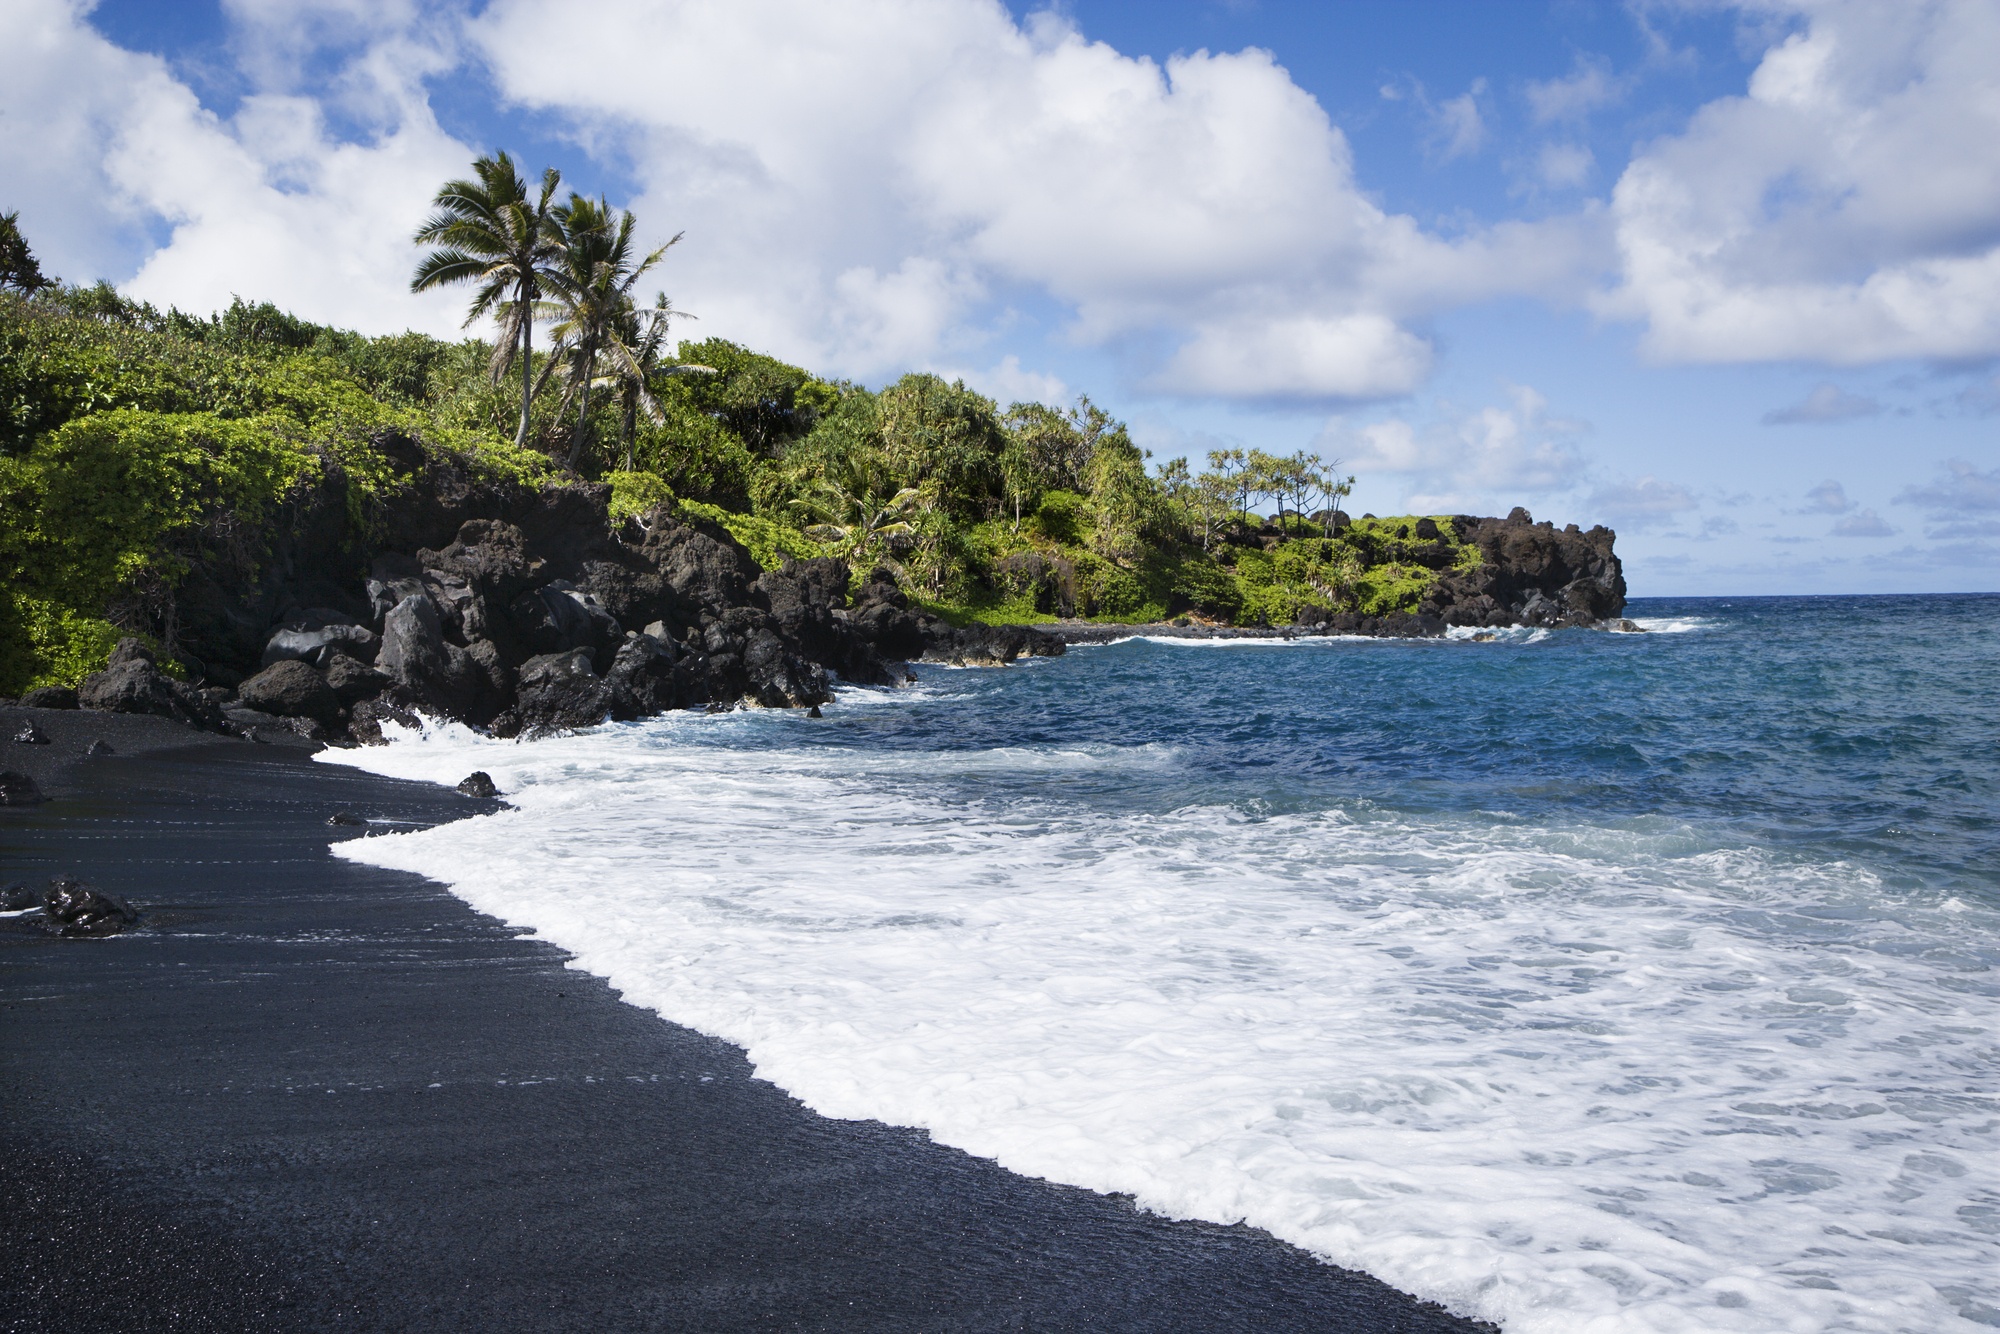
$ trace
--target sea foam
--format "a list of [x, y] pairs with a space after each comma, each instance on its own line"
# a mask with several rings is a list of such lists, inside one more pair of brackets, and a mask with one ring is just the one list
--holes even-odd
[[848, 693], [823, 723], [781, 713], [673, 716], [523, 746], [448, 728], [326, 758], [442, 783], [485, 768], [516, 808], [436, 828], [346, 841], [338, 854], [439, 879], [474, 906], [552, 940], [638, 1005], [746, 1048], [759, 1073], [826, 1115], [904, 1123], [1018, 1172], [1132, 1196], [1158, 1213], [1258, 1225], [1325, 1258], [1517, 1331], [1942, 1331], [2000, 1320], [2000, 1174], [1995, 1165], [1993, 909], [1944, 895], [1890, 892], [1862, 866], [1779, 851], [1659, 816], [1531, 821], [1493, 811], [1411, 815], [1352, 800], [1283, 813], [1226, 801], [1152, 810], [1070, 800], [1074, 783], [1169, 773], [1191, 761], [1173, 746], [1041, 745], [962, 750], [826, 744], [827, 728], [870, 729], [965, 702], [924, 690]]

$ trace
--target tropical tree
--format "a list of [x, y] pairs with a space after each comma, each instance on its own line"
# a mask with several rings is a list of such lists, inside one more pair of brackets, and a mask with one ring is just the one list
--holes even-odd
[[39, 289], [54, 285], [54, 281], [45, 277], [20, 230], [17, 211], [0, 215], [0, 288], [12, 287], [30, 295]]
[[620, 439], [624, 468], [629, 472], [634, 465], [637, 416], [641, 409], [656, 426], [664, 423], [665, 416], [652, 390], [653, 380], [693, 374], [715, 374], [715, 368], [700, 364], [671, 362], [667, 355], [667, 333], [672, 317], [697, 318], [674, 309], [663, 291], [650, 308], [629, 308], [612, 324], [602, 355], [607, 372], [599, 378], [620, 391]]
[[501, 324], [488, 372], [497, 385], [518, 358], [522, 393], [516, 445], [525, 447], [535, 386], [532, 374], [532, 327], [543, 284], [561, 254], [560, 239], [551, 226], [551, 205], [561, 177], [553, 167], [544, 171], [538, 196], [531, 198], [509, 155], [503, 151], [474, 161], [474, 178], [448, 181], [433, 199], [436, 210], [414, 235], [416, 244], [437, 246], [420, 261], [411, 285], [414, 292], [466, 282], [477, 284], [465, 325], [490, 314]]
[[600, 357], [606, 355], [629, 370], [636, 360], [620, 332], [636, 333], [632, 292], [639, 280], [662, 260], [667, 250], [681, 239], [680, 233], [642, 257], [634, 258], [634, 215], [610, 207], [607, 202], [572, 194], [568, 203], [551, 211], [553, 225], [562, 240], [562, 254], [548, 281], [551, 299], [542, 309], [557, 322], [552, 331], [558, 352], [549, 369], [562, 363], [566, 378], [565, 408], [572, 399], [577, 403], [577, 417], [565, 466], [574, 471], [588, 441], [591, 388], [599, 377]]
[[[851, 567], [858, 568], [887, 558], [887, 549], [893, 537], [915, 535], [912, 519], [921, 503], [921, 491], [907, 486], [886, 497], [859, 479], [822, 478], [794, 505], [819, 521], [803, 530], [807, 538], [830, 545]], [[891, 567], [902, 571], [890, 560]]]

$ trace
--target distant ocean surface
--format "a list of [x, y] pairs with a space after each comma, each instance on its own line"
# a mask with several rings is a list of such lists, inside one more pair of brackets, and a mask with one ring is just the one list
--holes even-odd
[[448, 783], [485, 768], [517, 810], [336, 845], [342, 855], [435, 877], [475, 906], [556, 942], [642, 1007], [746, 1047], [759, 1072], [824, 1114], [907, 1124], [1022, 1173], [1133, 1196], [1161, 1214], [1247, 1223], [1510, 1331], [1968, 1331], [2000, 1324], [2000, 596], [1635, 601], [1646, 634], [1511, 632], [1500, 641], [1123, 642], [998, 671], [925, 668], [911, 690], [846, 689], [818, 722], [788, 711], [677, 715], [533, 744], [494, 742], [456, 728], [323, 759]]

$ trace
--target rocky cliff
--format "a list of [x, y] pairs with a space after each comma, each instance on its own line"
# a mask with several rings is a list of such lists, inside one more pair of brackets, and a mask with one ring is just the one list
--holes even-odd
[[[337, 488], [299, 493], [274, 524], [266, 560], [212, 556], [197, 563], [175, 592], [165, 649], [182, 663], [191, 683], [174, 680], [139, 641], [129, 641], [76, 694], [85, 706], [163, 714], [222, 730], [282, 726], [314, 736], [379, 741], [383, 722], [425, 715], [461, 720], [503, 736], [534, 735], [683, 708], [815, 707], [829, 699], [832, 677], [869, 685], [905, 682], [916, 659], [985, 666], [1063, 652], [1063, 638], [1029, 626], [955, 626], [913, 608], [884, 572], [854, 584], [845, 565], [825, 557], [761, 568], [727, 531], [667, 506], [614, 521], [608, 487], [479, 481], [408, 443], [388, 437], [376, 445], [408, 472], [407, 484], [357, 525]], [[1436, 635], [1449, 626], [1592, 625], [1622, 611], [1625, 589], [1609, 530], [1557, 530], [1518, 511], [1506, 519], [1453, 518], [1450, 542], [1428, 518], [1395, 535], [1397, 560], [1437, 569], [1418, 611], [1377, 618], [1325, 613], [1303, 629], [1394, 635]]]

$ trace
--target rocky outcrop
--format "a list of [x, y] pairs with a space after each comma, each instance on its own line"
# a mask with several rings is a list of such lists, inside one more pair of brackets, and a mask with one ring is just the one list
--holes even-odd
[[245, 681], [238, 687], [237, 698], [248, 708], [277, 716], [310, 718], [328, 726], [340, 722], [341, 703], [326, 677], [302, 660], [281, 660]]
[[1559, 531], [1549, 522], [1535, 524], [1526, 509], [1516, 508], [1505, 520], [1457, 515], [1452, 521], [1463, 542], [1478, 546], [1482, 561], [1476, 568], [1442, 575], [1430, 588], [1418, 613], [1451, 626], [1590, 626], [1618, 618], [1625, 605], [1626, 589], [1620, 561], [1614, 553], [1615, 532], [1599, 525], [1585, 532], [1573, 524]]
[[45, 799], [38, 786], [30, 775], [12, 770], [0, 770], [0, 806], [27, 806], [39, 804]]
[[121, 931], [139, 921], [140, 914], [121, 898], [96, 889], [72, 877], [60, 876], [53, 879], [43, 897], [44, 923], [53, 934], [68, 937], [105, 936]]
[[76, 691], [81, 707], [120, 712], [164, 716], [210, 730], [223, 731], [226, 725], [218, 707], [198, 690], [159, 671], [154, 653], [135, 638], [120, 639], [105, 670], [85, 678]]

